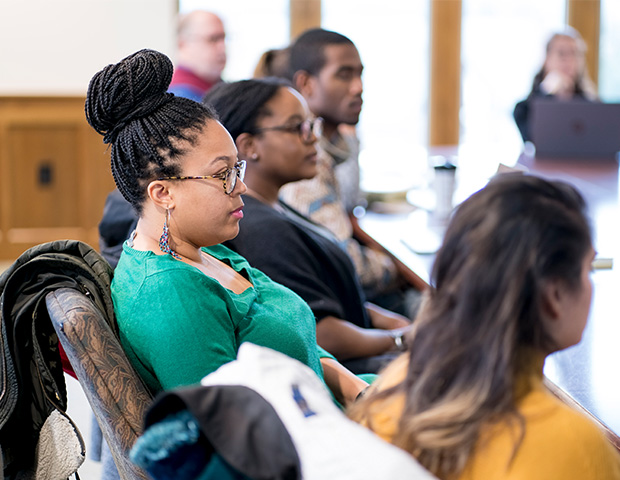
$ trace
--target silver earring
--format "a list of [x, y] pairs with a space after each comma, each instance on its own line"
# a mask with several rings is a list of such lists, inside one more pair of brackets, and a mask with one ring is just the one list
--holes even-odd
[[169, 244], [169, 233], [168, 222], [170, 213], [168, 209], [166, 209], [166, 216], [164, 220], [163, 232], [159, 240], [159, 246], [161, 251], [172, 256], [177, 259], [181, 260], [181, 256], [172, 249]]

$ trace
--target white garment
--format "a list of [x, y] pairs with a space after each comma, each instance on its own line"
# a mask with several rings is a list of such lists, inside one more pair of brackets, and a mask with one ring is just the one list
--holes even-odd
[[436, 479], [406, 452], [384, 441], [367, 429], [348, 419], [334, 403], [325, 386], [311, 369], [302, 363], [276, 351], [245, 342], [241, 346], [236, 360], [226, 364], [202, 379], [202, 385], [242, 385], [254, 390], [272, 405], [286, 427], [293, 441], [301, 462], [303, 478], [307, 480], [337, 479], [342, 480], [428, 480]]

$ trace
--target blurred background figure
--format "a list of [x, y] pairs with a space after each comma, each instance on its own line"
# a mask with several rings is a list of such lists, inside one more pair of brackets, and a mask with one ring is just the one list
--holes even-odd
[[255, 68], [253, 76], [255, 78], [277, 77], [282, 78], [287, 78], [288, 74], [290, 49], [288, 46], [283, 48], [278, 48], [270, 49], [264, 52], [259, 59]]
[[524, 142], [532, 140], [529, 127], [531, 100], [538, 97], [553, 97], [563, 100], [579, 99], [594, 101], [598, 99], [596, 89], [587, 72], [585, 59], [586, 45], [578, 31], [571, 27], [567, 27], [563, 30], [553, 34], [547, 43], [545, 60], [541, 68], [534, 78], [531, 91], [527, 98], [516, 105], [514, 111], [514, 118]]
[[227, 61], [225, 40], [226, 36], [222, 20], [213, 13], [201, 10], [195, 10], [179, 17], [177, 35], [177, 48], [176, 65], [169, 91], [176, 95], [191, 99], [199, 102], [207, 91], [214, 85], [219, 82]]

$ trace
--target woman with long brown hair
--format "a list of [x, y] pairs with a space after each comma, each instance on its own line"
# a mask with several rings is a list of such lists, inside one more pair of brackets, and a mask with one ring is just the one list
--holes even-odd
[[543, 366], [546, 355], [579, 343], [589, 312], [593, 284], [589, 277], [594, 252], [583, 199], [572, 186], [522, 174], [508, 174], [498, 177], [459, 206], [451, 220], [432, 271], [432, 287], [409, 339], [409, 352], [392, 363], [363, 399], [351, 409], [350, 416], [411, 454], [441, 479], [620, 479], [620, 458], [593, 423], [557, 400], [543, 385]]

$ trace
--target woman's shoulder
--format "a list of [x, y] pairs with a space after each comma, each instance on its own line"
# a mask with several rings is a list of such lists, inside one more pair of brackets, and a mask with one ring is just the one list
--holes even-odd
[[[549, 478], [554, 475], [558, 478], [588, 480], [603, 478], [608, 479], [620, 479], [620, 453], [613, 447], [604, 434], [593, 421], [563, 402], [543, 388], [533, 390], [519, 410], [525, 418], [525, 436], [515, 459], [515, 472], [524, 468], [530, 471], [530, 479]], [[533, 462], [533, 457], [544, 458], [544, 462]]]
[[[290, 222], [282, 212], [277, 210], [250, 196], [244, 196], [244, 211], [245, 215], [240, 224], [240, 234], [244, 234], [244, 226], [246, 231], [249, 229], [256, 233], [264, 232], [269, 234], [271, 229], [285, 229], [290, 227]], [[263, 228], [268, 225], [270, 229]]]
[[470, 480], [488, 478], [502, 478], [506, 480], [545, 480], [551, 478], [561, 478], [565, 480], [584, 480], [613, 479], [620, 480], [620, 455], [593, 422], [558, 399], [541, 386], [533, 389], [518, 405], [518, 410], [524, 420], [524, 435], [520, 435], [520, 422], [513, 420], [494, 425], [485, 430], [474, 455], [470, 460], [459, 480]]
[[287, 217], [284, 213], [262, 203], [250, 197], [245, 200], [244, 211], [245, 215], [240, 224], [239, 233], [235, 238], [227, 242], [234, 250], [245, 252], [248, 248], [251, 252], [257, 247], [271, 251], [279, 248], [294, 249], [299, 242], [306, 243], [304, 231]]

